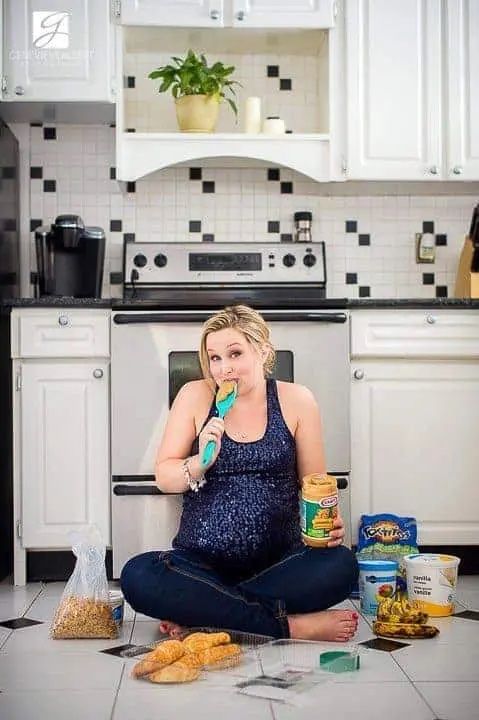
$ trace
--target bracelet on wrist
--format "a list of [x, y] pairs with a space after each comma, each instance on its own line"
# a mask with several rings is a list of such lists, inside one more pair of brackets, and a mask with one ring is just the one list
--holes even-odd
[[189, 489], [194, 492], [198, 492], [200, 488], [206, 484], [206, 479], [204, 475], [202, 475], [198, 478], [193, 478], [190, 471], [189, 465], [190, 457], [189, 457], [184, 460], [182, 464], [182, 468], [185, 480]]

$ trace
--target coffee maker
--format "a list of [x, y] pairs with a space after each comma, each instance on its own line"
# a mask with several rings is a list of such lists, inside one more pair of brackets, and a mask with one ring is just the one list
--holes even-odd
[[39, 227], [35, 232], [35, 240], [37, 260], [39, 296], [63, 296], [85, 298], [101, 298], [105, 247], [105, 233], [101, 227], [85, 227], [82, 218], [77, 215], [58, 215], [50, 228], [46, 226]]

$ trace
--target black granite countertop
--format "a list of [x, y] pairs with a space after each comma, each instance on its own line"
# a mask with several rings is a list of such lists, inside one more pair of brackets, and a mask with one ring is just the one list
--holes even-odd
[[[177, 308], [157, 303], [151, 300], [128, 300], [109, 298], [42, 297], [44, 298], [26, 298], [0, 299], [0, 307], [4, 312], [14, 308], [22, 307], [27, 308], [109, 308], [119, 310], [172, 310]], [[415, 298], [403, 299], [396, 298], [386, 299], [363, 298], [365, 299], [329, 298], [327, 299], [319, 299], [315, 305], [319, 309], [389, 309], [393, 308], [406, 309], [479, 309], [479, 299], [436, 298], [432, 299]]]

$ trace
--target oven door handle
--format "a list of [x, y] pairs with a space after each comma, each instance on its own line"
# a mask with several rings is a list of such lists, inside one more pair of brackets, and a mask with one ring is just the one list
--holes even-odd
[[[132, 312], [124, 313], [116, 313], [113, 317], [113, 322], [117, 325], [156, 323], [171, 323], [204, 322], [214, 314], [214, 311], [210, 312], [186, 313], [167, 312], [137, 313]], [[306, 322], [318, 322], [342, 324], [346, 323], [348, 318], [347, 314], [343, 312], [331, 313], [332, 312], [296, 311], [286, 311], [281, 313], [273, 311], [264, 310], [260, 312], [267, 321]]]
[[116, 484], [113, 488], [113, 493], [118, 496], [159, 495], [166, 495], [158, 487], [153, 485], [143, 486], [135, 486], [120, 484]]

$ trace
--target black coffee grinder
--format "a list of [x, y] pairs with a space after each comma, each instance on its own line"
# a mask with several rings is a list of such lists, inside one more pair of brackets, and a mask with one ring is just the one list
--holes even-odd
[[46, 225], [35, 230], [35, 239], [38, 273], [38, 287], [40, 296], [64, 296], [82, 298], [101, 298], [105, 248], [105, 233], [101, 227], [85, 227], [81, 217], [77, 215], [59, 215], [49, 229]]

